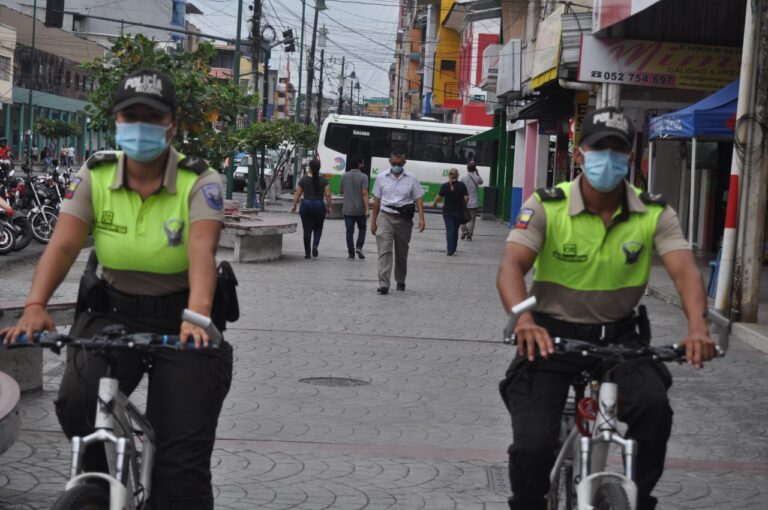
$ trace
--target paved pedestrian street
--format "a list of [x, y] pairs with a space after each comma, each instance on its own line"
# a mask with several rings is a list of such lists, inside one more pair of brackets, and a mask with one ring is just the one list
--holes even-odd
[[[341, 220], [327, 221], [318, 259], [304, 260], [300, 231], [285, 238], [285, 258], [273, 263], [237, 265], [242, 318], [226, 333], [235, 350], [235, 375], [220, 421], [213, 461], [216, 509], [378, 510], [383, 509], [507, 509], [506, 449], [511, 438], [510, 421], [496, 389], [513, 354], [499, 339], [503, 320], [494, 282], [506, 228], [495, 222], [479, 221], [473, 242], [460, 241], [458, 255], [446, 258], [443, 219], [430, 213], [427, 232], [413, 234], [406, 291], [377, 295], [375, 238], [368, 236], [365, 260], [348, 261]], [[768, 355], [734, 341], [727, 358], [710, 363], [702, 370], [673, 365], [675, 381], [671, 394], [676, 419], [665, 474], [657, 489], [662, 509], [764, 509], [768, 495]], [[63, 368], [61, 358], [46, 352], [44, 391], [23, 396], [22, 427], [17, 443], [0, 458], [0, 508], [10, 510], [47, 509], [65, 482], [68, 468], [68, 443], [60, 432], [52, 407]], [[653, 321], [656, 341], [670, 343], [684, 335], [686, 325], [681, 310], [650, 297], [645, 300]], [[33, 266], [5, 270], [0, 297], [7, 299], [27, 291]], [[74, 299], [83, 257], [57, 295]], [[134, 397], [140, 403], [144, 398], [143, 386]]]

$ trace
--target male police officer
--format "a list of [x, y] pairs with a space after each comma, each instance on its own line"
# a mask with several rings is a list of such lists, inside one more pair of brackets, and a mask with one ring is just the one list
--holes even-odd
[[[537, 192], [524, 203], [506, 243], [497, 283], [505, 311], [527, 297], [524, 277], [535, 262], [536, 269], [530, 294], [538, 297], [537, 311], [520, 316], [515, 332], [519, 351], [499, 389], [512, 418], [514, 442], [509, 449], [510, 477], [513, 495], [509, 502], [511, 510], [544, 510], [549, 472], [553, 464], [559, 420], [571, 380], [589, 364], [583, 359], [549, 358], [553, 350], [551, 335], [601, 342], [644, 341], [637, 333], [641, 322], [633, 311], [643, 294], [650, 272], [652, 247], [656, 249], [679, 292], [688, 321], [689, 332], [684, 341], [688, 362], [699, 367], [714, 356], [714, 345], [708, 334], [706, 319], [706, 299], [702, 280], [673, 210], [659, 197], [641, 193], [624, 180], [631, 160], [635, 132], [629, 120], [617, 108], [603, 108], [586, 117], [582, 129], [582, 141], [574, 156], [585, 171], [577, 180]], [[666, 444], [671, 431], [672, 413], [666, 394], [672, 379], [664, 364], [650, 361], [621, 366], [612, 373], [622, 399], [619, 417], [629, 425], [628, 435], [640, 443], [637, 460], [638, 510], [652, 510], [657, 503], [650, 493], [663, 472]]]

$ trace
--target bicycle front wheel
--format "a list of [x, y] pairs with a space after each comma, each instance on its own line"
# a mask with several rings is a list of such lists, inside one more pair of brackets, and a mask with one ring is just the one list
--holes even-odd
[[620, 483], [611, 481], [601, 484], [594, 493], [592, 505], [595, 510], [630, 510], [630, 506], [628, 497], [624, 489]]
[[109, 510], [109, 499], [106, 490], [102, 487], [95, 484], [85, 483], [66, 491], [60, 495], [51, 508], [51, 510]]
[[552, 483], [547, 497], [547, 510], [571, 510], [576, 507], [574, 505], [573, 480], [573, 466], [570, 464], [563, 464], [560, 469], [558, 478]]

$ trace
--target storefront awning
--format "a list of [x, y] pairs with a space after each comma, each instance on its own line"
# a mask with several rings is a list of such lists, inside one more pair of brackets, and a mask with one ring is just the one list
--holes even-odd
[[530, 103], [512, 112], [508, 117], [509, 121], [532, 119], [546, 119], [552, 120], [566, 116], [571, 115], [573, 111], [573, 94], [569, 92], [547, 96], [537, 99]]
[[498, 126], [469, 137], [460, 140], [456, 143], [468, 143], [480, 141], [494, 141], [499, 139], [499, 128]]

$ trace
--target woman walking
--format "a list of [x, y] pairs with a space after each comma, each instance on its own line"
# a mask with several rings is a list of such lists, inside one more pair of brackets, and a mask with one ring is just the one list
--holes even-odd
[[[299, 211], [302, 223], [305, 258], [318, 257], [318, 247], [326, 214], [330, 215], [332, 211], [332, 205], [330, 189], [327, 180], [320, 173], [320, 160], [314, 159], [309, 162], [308, 174], [301, 179], [297, 185], [292, 206], [291, 212], [295, 213], [299, 199], [304, 195]], [[325, 196], [325, 204], [323, 198]]]
[[456, 252], [458, 240], [458, 234], [463, 214], [463, 208], [466, 204], [468, 200], [468, 191], [465, 185], [459, 181], [459, 171], [455, 168], [451, 168], [448, 172], [449, 182], [443, 183], [433, 204], [433, 208], [437, 206], [444, 197], [445, 201], [442, 212], [446, 229], [447, 251], [447, 255], [451, 256]]

